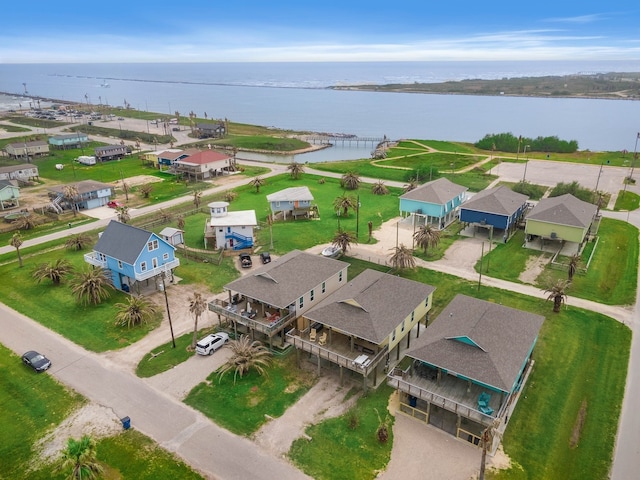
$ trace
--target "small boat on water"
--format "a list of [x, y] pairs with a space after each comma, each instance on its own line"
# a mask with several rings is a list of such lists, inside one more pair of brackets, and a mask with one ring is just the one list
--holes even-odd
[[339, 257], [342, 253], [342, 252], [341, 248], [337, 247], [338, 246], [331, 245], [322, 250], [322, 255], [325, 257], [331, 258], [335, 258]]
[[110, 84], [105, 80], [107, 79], [103, 80], [103, 82], [100, 86], [104, 88], [109, 88], [110, 86]]

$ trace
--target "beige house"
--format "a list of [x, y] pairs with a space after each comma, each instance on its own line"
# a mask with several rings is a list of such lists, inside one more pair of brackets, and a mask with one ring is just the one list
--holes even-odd
[[6, 152], [10, 157], [17, 158], [23, 158], [27, 160], [30, 158], [47, 155], [49, 154], [49, 144], [45, 141], [37, 140], [35, 141], [11, 143], [4, 148]]
[[362, 375], [365, 388], [370, 380], [374, 387], [379, 384], [379, 375], [382, 380], [390, 364], [400, 361], [400, 349], [411, 347], [411, 332], [416, 327], [416, 337], [420, 336], [420, 322], [425, 320], [432, 304], [435, 287], [374, 270], [366, 270], [345, 284], [338, 290], [299, 318], [296, 329], [287, 333], [288, 341], [300, 351], [307, 352], [316, 357], [319, 372], [323, 363], [329, 366], [338, 366], [341, 380], [345, 369]]
[[538, 238], [543, 242], [555, 242], [559, 243], [570, 242], [576, 243], [582, 246], [596, 218], [597, 206], [579, 199], [570, 194], [566, 194], [561, 196], [541, 199], [526, 217], [525, 233], [528, 239]]
[[346, 283], [348, 263], [300, 251], [294, 250], [224, 286], [228, 294], [228, 300], [215, 300], [209, 303], [209, 310], [217, 314], [219, 319], [226, 318], [232, 325], [236, 334], [241, 333], [248, 333], [254, 338], [266, 339], [273, 349], [274, 344], [280, 347], [285, 346], [285, 330], [289, 329], [295, 320]]
[[200, 179], [204, 179], [221, 175], [229, 171], [233, 168], [233, 159], [227, 155], [211, 150], [203, 150], [183, 158], [179, 158], [173, 162], [173, 167], [176, 173], [185, 175], [196, 180]]
[[39, 171], [37, 166], [29, 163], [22, 164], [0, 167], [0, 180], [8, 180], [23, 181], [25, 182], [33, 179], [37, 179], [39, 175]]

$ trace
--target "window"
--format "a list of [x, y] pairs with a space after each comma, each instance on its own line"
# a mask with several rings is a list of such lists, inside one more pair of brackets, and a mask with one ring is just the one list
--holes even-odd
[[140, 266], [140, 270], [143, 272], [147, 270], [147, 263], [145, 262], [141, 262]]
[[411, 316], [411, 323], [413, 323], [415, 315], [415, 311], [412, 311]]
[[159, 248], [158, 239], [148, 242], [147, 247], [148, 247], [148, 251], [152, 251]]
[[118, 267], [121, 271], [123, 267], [122, 261], [118, 260]]
[[396, 330], [394, 329], [392, 336], [392, 341], [395, 341], [396, 337]]
[[339, 282], [343, 281], [342, 280], [343, 273], [341, 270], [339, 273]]
[[326, 284], [324, 281], [322, 284], [322, 293], [324, 294], [326, 291]]
[[163, 256], [163, 260], [165, 260], [165, 261], [169, 259], [169, 255], [168, 253], [164, 253]]
[[302, 309], [304, 305], [304, 297], [300, 297], [299, 300], [299, 308]]
[[428, 307], [429, 305], [429, 297], [427, 297], [425, 301], [425, 307]]
[[[404, 332], [405, 330], [405, 320], [403, 319], [401, 327], [401, 331]], [[413, 319], [413, 313], [412, 315], [412, 321]]]
[[311, 290], [310, 293], [310, 301], [314, 301], [314, 290]]

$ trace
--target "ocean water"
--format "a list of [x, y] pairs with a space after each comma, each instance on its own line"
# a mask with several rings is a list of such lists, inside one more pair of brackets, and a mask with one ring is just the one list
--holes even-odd
[[[0, 65], [0, 90], [14, 95], [0, 99], [0, 109], [15, 108], [16, 99], [28, 101], [24, 94], [81, 103], [117, 105], [129, 104], [132, 108], [172, 115], [177, 111], [184, 116], [193, 110], [197, 115], [277, 128], [356, 135], [365, 137], [412, 138], [475, 142], [486, 134], [506, 132], [531, 137], [555, 135], [562, 139], [578, 141], [580, 149], [601, 150], [632, 150], [640, 124], [640, 102], [624, 100], [558, 99], [338, 91], [326, 88], [333, 85], [433, 82], [471, 78], [497, 79], [505, 77], [558, 75], [620, 71], [640, 71], [640, 62], [436, 62], [292, 63], [128, 64], [52, 64]], [[371, 147], [358, 147], [339, 154], [339, 158], [360, 158], [369, 156]], [[328, 149], [313, 161], [333, 159], [339, 149]]]

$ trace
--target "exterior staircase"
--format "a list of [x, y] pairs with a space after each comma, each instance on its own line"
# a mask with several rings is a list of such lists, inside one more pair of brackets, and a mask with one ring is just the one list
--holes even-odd
[[61, 205], [60, 204], [63, 199], [63, 195], [62, 194], [58, 194], [47, 207], [59, 214], [63, 213], [63, 209]]
[[233, 250], [240, 250], [253, 247], [253, 238], [245, 236], [235, 232], [230, 232], [225, 235], [225, 239], [233, 239], [234, 243]]

